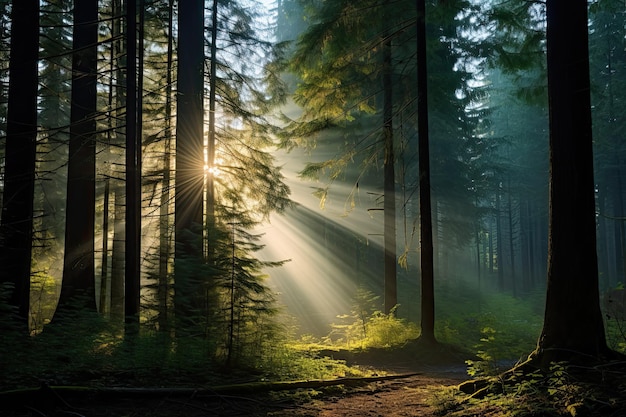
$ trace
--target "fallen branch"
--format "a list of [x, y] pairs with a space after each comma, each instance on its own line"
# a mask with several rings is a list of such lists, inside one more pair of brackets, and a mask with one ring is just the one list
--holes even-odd
[[38, 388], [27, 388], [0, 392], [0, 402], [6, 402], [21, 403], [20, 398], [31, 401], [35, 397], [41, 395], [49, 396], [52, 392], [56, 398], [62, 398], [66, 395], [76, 394], [98, 396], [134, 397], [139, 396], [154, 397], [197, 396], [207, 396], [232, 393], [243, 394], [304, 389], [314, 389], [338, 385], [353, 386], [358, 386], [376, 382], [408, 378], [419, 375], [420, 373], [403, 374], [368, 377], [349, 377], [326, 380], [283, 381], [271, 382], [254, 382], [239, 384], [232, 384], [200, 388], [172, 387], [168, 388], [150, 387], [93, 387], [71, 386], [49, 386], [45, 384]]

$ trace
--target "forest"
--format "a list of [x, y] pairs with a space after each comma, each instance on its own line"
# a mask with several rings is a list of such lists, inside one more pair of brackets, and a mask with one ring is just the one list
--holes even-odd
[[626, 151], [626, 2], [611, 0], [0, 0], [0, 414], [8, 416], [368, 416], [626, 416]]

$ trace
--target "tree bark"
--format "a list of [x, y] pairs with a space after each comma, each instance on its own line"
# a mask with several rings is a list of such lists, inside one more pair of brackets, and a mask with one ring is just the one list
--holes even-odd
[[203, 246], [202, 236], [204, 171], [203, 129], [204, 113], [203, 103], [204, 75], [204, 2], [192, 0], [180, 0], [178, 7], [178, 64], [177, 87], [176, 162], [175, 193], [175, 308], [178, 330], [182, 332], [184, 327], [181, 323], [187, 319], [191, 311], [190, 305], [198, 290], [192, 283], [196, 277], [198, 268], [202, 262]]
[[546, 4], [547, 20], [548, 91], [550, 103], [550, 175], [549, 234], [547, 294], [544, 325], [535, 354], [543, 365], [560, 360], [578, 361], [606, 356], [608, 352], [599, 301], [594, 188], [588, 49], [587, 2], [583, 0], [570, 1], [548, 0]]
[[127, 331], [131, 333], [138, 330], [140, 301], [140, 268], [141, 212], [141, 140], [140, 129], [137, 79], [139, 74], [137, 70], [137, 0], [126, 0], [126, 41], [127, 45], [126, 114], [126, 234], [125, 262], [124, 313]]
[[95, 196], [96, 95], [98, 21], [98, 3], [90, 0], [76, 0], [74, 6], [73, 55], [72, 71], [71, 116], [68, 172], [65, 245], [63, 279], [57, 314], [68, 308], [83, 308], [95, 312], [94, 251]]
[[168, 317], [170, 248], [170, 196], [171, 174], [171, 151], [172, 129], [171, 121], [172, 117], [172, 88], [173, 50], [173, 6], [174, 0], [169, 0], [168, 7], [168, 23], [167, 62], [165, 116], [165, 137], [163, 167], [163, 175], [160, 204], [159, 239], [159, 270], [158, 287], [157, 291], [158, 295], [158, 325], [160, 331], [167, 331], [169, 327]]
[[216, 137], [216, 122], [215, 118], [216, 104], [217, 72], [217, 42], [218, 20], [218, 0], [213, 0], [211, 11], [211, 25], [210, 64], [209, 95], [209, 125], [207, 151], [207, 165], [209, 168], [206, 173], [207, 182], [206, 185], [206, 224], [208, 233], [207, 240], [207, 259], [210, 263], [214, 261], [215, 245], [215, 190], [214, 177], [217, 169], [215, 157]]
[[38, 53], [39, 47], [39, 0], [23, 0], [18, 2], [13, 2], [11, 20], [11, 43], [9, 67], [10, 71], [8, 99], [4, 178], [4, 190], [1, 222], [0, 227], [0, 244], [2, 248], [2, 268], [0, 268], [0, 283], [12, 283], [13, 287], [9, 303], [16, 308], [25, 334], [28, 330], [33, 222], [33, 206], [35, 175], [37, 128]]
[[203, 75], [204, 57], [204, 12], [203, 3], [192, 0], [181, 0], [179, 6], [178, 77], [177, 81], [176, 170], [176, 208], [175, 212], [176, 234], [176, 258], [187, 255], [196, 256], [202, 253], [202, 245], [192, 239], [186, 239], [183, 233], [201, 225], [203, 218], [202, 202], [204, 170], [203, 143], [203, 97], [204, 79]]
[[432, 214], [430, 187], [430, 154], [428, 114], [428, 89], [425, 10], [425, 0], [417, 0], [417, 76], [418, 98], [418, 141], [419, 175], [419, 197], [420, 231], [421, 288], [421, 332], [420, 339], [425, 342], [432, 343], [436, 341], [434, 333], [435, 310], [434, 291], [434, 260]]
[[395, 162], [393, 125], [393, 92], [392, 69], [392, 51], [391, 38], [385, 29], [382, 48], [383, 58], [383, 129], [384, 151], [384, 240], [384, 311], [388, 315], [397, 304], [397, 288], [396, 229]]

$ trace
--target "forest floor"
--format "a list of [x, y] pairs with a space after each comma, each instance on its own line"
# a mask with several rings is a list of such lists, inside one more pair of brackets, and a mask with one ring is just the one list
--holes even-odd
[[435, 416], [435, 406], [431, 404], [434, 392], [444, 387], [458, 384], [464, 380], [464, 372], [433, 369], [408, 378], [370, 383], [357, 388], [349, 388], [337, 387], [333, 389], [309, 390], [279, 394], [222, 394], [179, 397], [121, 398], [95, 401], [87, 397], [77, 398], [73, 396], [64, 398], [73, 408], [49, 414], [43, 414], [26, 410], [19, 413], [1, 415], [8, 417], [29, 416], [72, 417], [213, 417], [217, 416], [230, 417], [294, 417], [333, 416], [356, 417]]
[[[428, 349], [418, 345], [410, 345], [400, 350], [371, 350], [366, 352], [324, 351], [319, 353], [361, 369], [368, 377], [348, 377], [337, 380], [312, 380], [293, 382], [273, 382], [265, 381], [197, 388], [166, 387], [168, 381], [161, 381], [162, 388], [133, 386], [89, 388], [59, 386], [0, 392], [0, 416], [7, 417], [277, 417], [392, 417], [408, 416], [475, 417], [531, 416], [556, 417], [565, 416], [588, 417], [626, 417], [626, 361], [616, 362], [612, 368], [605, 363], [582, 373], [569, 374], [559, 367], [551, 374], [543, 378], [529, 374], [527, 378], [505, 388], [502, 380], [496, 378], [495, 389], [481, 399], [472, 399], [461, 391], [459, 385], [468, 379], [465, 361], [469, 355], [446, 346]], [[602, 380], [597, 380], [598, 370], [602, 370]], [[503, 364], [507, 370], [510, 364]]]
[[436, 416], [435, 396], [447, 387], [454, 387], [468, 379], [463, 354], [446, 348], [437, 351], [422, 355], [417, 355], [409, 349], [391, 352], [383, 350], [357, 354], [342, 352], [326, 352], [336, 359], [345, 360], [348, 364], [369, 370], [372, 375], [385, 378], [398, 375], [398, 379], [387, 379], [378, 381], [320, 387], [281, 390], [268, 392], [264, 391], [194, 392], [157, 395], [146, 389], [146, 395], [116, 393], [107, 395], [69, 391], [56, 391], [47, 395], [38, 394], [24, 400], [17, 407], [5, 409], [0, 403], [0, 415], [8, 417], [54, 416], [95, 417], [130, 417], [149, 416], [158, 417], [259, 416], [276, 417], [343, 416], [347, 417], [388, 416]]

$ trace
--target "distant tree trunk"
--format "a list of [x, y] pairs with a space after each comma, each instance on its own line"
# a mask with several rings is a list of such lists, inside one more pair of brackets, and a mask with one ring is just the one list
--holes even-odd
[[126, 48], [127, 52], [126, 107], [126, 227], [124, 313], [127, 333], [133, 333], [138, 330], [140, 301], [140, 256], [141, 202], [141, 138], [140, 131], [137, 77], [141, 73], [137, 71], [137, 0], [126, 0]]
[[178, 49], [176, 151], [175, 204], [175, 306], [177, 325], [177, 332], [184, 332], [184, 326], [180, 324], [189, 318], [191, 303], [198, 290], [193, 282], [196, 269], [202, 263], [203, 245], [202, 241], [204, 169], [203, 128], [204, 50], [204, 2], [192, 0], [180, 0], [178, 7]]
[[538, 216], [544, 212], [537, 212], [538, 219], [536, 223], [536, 230], [535, 237], [536, 235], [535, 255], [534, 257], [536, 260], [535, 264], [536, 276], [541, 278], [540, 282], [545, 286], [545, 280], [544, 278], [547, 264], [548, 242], [547, 236], [548, 234], [548, 216]]
[[505, 287], [504, 276], [504, 257], [503, 255], [504, 251], [501, 215], [501, 186], [498, 184], [496, 191], [495, 200], [496, 232], [496, 248], [497, 270], [497, 287], [500, 291], [504, 291]]
[[613, 216], [615, 218], [614, 237], [614, 258], [616, 275], [619, 279], [624, 276], [626, 269], [625, 265], [626, 257], [624, 253], [626, 246], [626, 227], [624, 221], [620, 219], [624, 216], [623, 189], [620, 165], [621, 163], [619, 156], [615, 152], [613, 164], [615, 168], [611, 170], [612, 174], [611, 179]]
[[481, 247], [481, 237], [480, 228], [479, 224], [476, 224], [474, 234], [475, 241], [476, 259], [476, 268], [478, 287], [480, 292], [482, 276], [482, 269], [481, 262], [482, 264]]
[[511, 289], [514, 297], [517, 296], [516, 268], [515, 263], [515, 227], [513, 219], [514, 215], [512, 194], [510, 178], [509, 176], [507, 179], [507, 185], [508, 191], [507, 195], [508, 217], [509, 241], [509, 251], [511, 270], [510, 276], [511, 282]]
[[110, 213], [110, 206], [112, 191], [112, 174], [111, 165], [113, 154], [111, 151], [111, 147], [117, 125], [116, 104], [116, 79], [112, 74], [116, 75], [119, 49], [119, 42], [118, 38], [120, 31], [120, 27], [118, 15], [121, 8], [118, 0], [111, 1], [111, 14], [112, 18], [111, 25], [111, 43], [109, 57], [109, 70], [111, 74], [108, 86], [108, 96], [107, 103], [109, 110], [107, 121], [107, 131], [106, 154], [109, 158], [105, 163], [104, 171], [105, 181], [103, 202], [102, 247], [102, 265], [101, 270], [99, 312], [105, 316], [111, 312], [110, 304], [111, 282], [110, 270], [108, 266], [110, 255], [110, 242], [109, 235], [111, 214]]
[[110, 312], [110, 306], [108, 305], [109, 295], [109, 270], [108, 266], [109, 256], [109, 239], [108, 237], [110, 225], [109, 219], [110, 215], [109, 207], [110, 203], [110, 178], [105, 178], [105, 181], [103, 193], [103, 204], [102, 239], [102, 245], [101, 266], [98, 311], [104, 316]]
[[[118, 178], [122, 176], [122, 172], [118, 172], [111, 181], [111, 188], [114, 195], [113, 238], [111, 254], [110, 310], [112, 319], [117, 323], [122, 323], [124, 319], [125, 273], [126, 233], [125, 219], [126, 215], [126, 191], [125, 184]], [[115, 52], [119, 59], [116, 71], [116, 89], [115, 93], [116, 101], [116, 113], [115, 118], [118, 125], [114, 134], [115, 145], [120, 148], [124, 146], [125, 128], [124, 115], [126, 103], [126, 75], [127, 57], [125, 43], [120, 35], [122, 34], [122, 18], [113, 19], [113, 34], [118, 39], [114, 44]], [[124, 15], [121, 0], [114, 0], [118, 16]]]
[[159, 260], [158, 297], [158, 323], [160, 332], [169, 330], [168, 317], [169, 281], [170, 233], [170, 223], [169, 219], [170, 213], [170, 186], [171, 174], [170, 167], [171, 161], [170, 154], [171, 150], [172, 130], [171, 122], [172, 116], [172, 92], [173, 50], [173, 6], [174, 0], [169, 0], [168, 11], [168, 21], [167, 60], [166, 89], [165, 116], [165, 136], [163, 166], [163, 175], [160, 206], [160, 211], [159, 234], [160, 238], [159, 245]]
[[71, 116], [68, 173], [65, 246], [63, 279], [57, 313], [61, 313], [69, 307], [81, 307], [92, 311], [96, 311], [94, 273], [94, 233], [95, 197], [96, 91], [98, 23], [98, 3], [90, 0], [76, 0], [74, 4], [73, 56], [72, 71]]
[[13, 1], [11, 19], [11, 42], [9, 68], [10, 70], [7, 117], [7, 132], [5, 154], [3, 207], [0, 228], [0, 242], [2, 257], [2, 266], [0, 270], [0, 283], [12, 284], [13, 288], [9, 303], [17, 309], [24, 333], [28, 332], [31, 257], [32, 253], [33, 207], [35, 176], [37, 125], [38, 57], [39, 43], [39, 0], [34, 0]]
[[214, 176], [216, 168], [215, 163], [216, 129], [215, 122], [217, 75], [217, 42], [218, 20], [218, 0], [213, 0], [211, 12], [211, 38], [209, 62], [210, 66], [209, 91], [209, 117], [207, 155], [207, 165], [209, 168], [206, 174], [207, 178], [206, 191], [206, 228], [208, 232], [207, 241], [207, 261], [213, 262], [215, 246], [215, 191]]
[[434, 281], [434, 259], [432, 215], [430, 188], [430, 154], [428, 114], [428, 87], [426, 37], [425, 8], [425, 0], [417, 0], [417, 61], [418, 119], [419, 187], [421, 270], [421, 331], [420, 340], [426, 343], [435, 343], [434, 325], [435, 319]]
[[125, 262], [124, 258], [126, 242], [124, 221], [125, 219], [125, 204], [126, 200], [125, 193], [125, 186], [120, 180], [113, 180], [114, 203], [113, 236], [111, 260], [110, 308], [110, 317], [117, 323], [122, 323], [124, 319], [124, 288]]
[[521, 248], [520, 261], [522, 272], [521, 289], [524, 293], [528, 293], [530, 290], [530, 267], [532, 263], [531, 251], [532, 227], [530, 220], [530, 204], [529, 199], [520, 195], [519, 199], [520, 209], [520, 216], [519, 220], [520, 224], [520, 244]]
[[489, 272], [493, 275], [494, 269], [494, 238], [493, 240], [494, 226], [493, 217], [489, 216], [489, 231], [488, 248], [488, 252], [489, 256], [488, 263]]
[[550, 103], [550, 213], [548, 261], [547, 294], [544, 324], [535, 354], [542, 365], [548, 366], [551, 361], [583, 361], [589, 358], [606, 357], [608, 352], [599, 301], [596, 234], [589, 72], [587, 2], [583, 0], [570, 1], [548, 0], [546, 4], [547, 20], [548, 91]]
[[611, 288], [608, 263], [607, 235], [608, 229], [607, 224], [607, 220], [605, 216], [606, 210], [605, 194], [606, 186], [604, 186], [599, 188], [598, 193], [598, 210], [599, 214], [598, 219], [598, 253], [599, 279], [601, 279], [601, 285], [604, 290]]
[[394, 138], [393, 131], [393, 97], [392, 74], [392, 53], [391, 38], [385, 30], [382, 48], [383, 58], [383, 119], [384, 160], [384, 267], [384, 309], [386, 314], [390, 313], [397, 303], [397, 281], [396, 236], [395, 173]]

